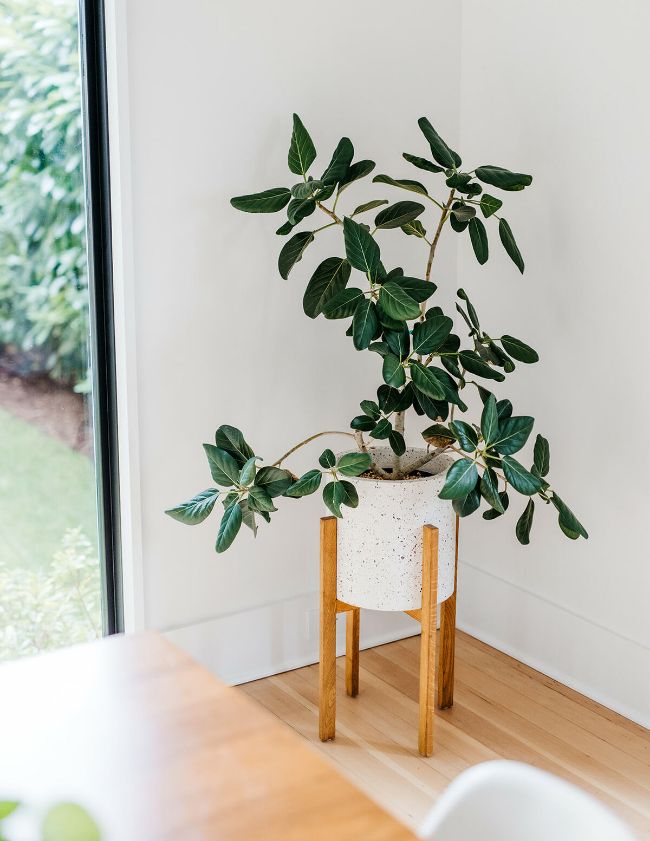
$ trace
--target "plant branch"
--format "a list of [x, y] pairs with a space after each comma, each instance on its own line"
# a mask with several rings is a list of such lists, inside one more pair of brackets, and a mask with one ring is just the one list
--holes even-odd
[[[400, 411], [395, 414], [394, 426], [394, 430], [403, 436], [404, 435], [405, 417], [405, 411]], [[392, 474], [395, 479], [402, 478], [401, 461], [401, 457], [393, 452], [393, 467]]]
[[432, 451], [427, 451], [427, 453], [417, 459], [406, 468], [404, 470], [404, 475], [408, 475], [416, 470], [417, 470], [431, 461], [450, 447], [450, 445], [446, 445], [443, 447], [439, 447]]
[[445, 222], [448, 217], [450, 208], [455, 194], [455, 189], [452, 189], [446, 203], [443, 207], [439, 223], [430, 248], [425, 277], [427, 281], [430, 279], [432, 265], [437, 245], [439, 239]]
[[326, 207], [320, 202], [316, 200], [316, 205], [325, 213], [331, 218], [338, 224], [343, 224], [342, 220], [333, 211]]
[[341, 431], [322, 431], [305, 439], [293, 447], [271, 465], [275, 467], [280, 465], [286, 458], [305, 445], [322, 436], [329, 435], [343, 435], [355, 438], [354, 433]]
[[364, 440], [362, 430], [357, 430], [354, 434], [355, 440], [357, 444], [358, 448], [361, 452], [367, 453], [367, 448]]

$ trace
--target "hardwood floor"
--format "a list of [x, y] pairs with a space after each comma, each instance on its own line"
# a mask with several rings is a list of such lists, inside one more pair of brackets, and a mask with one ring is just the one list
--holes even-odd
[[434, 756], [425, 759], [417, 753], [419, 636], [360, 652], [360, 693], [355, 699], [345, 695], [345, 668], [343, 658], [337, 661], [337, 736], [335, 742], [321, 743], [318, 738], [318, 668], [317, 664], [250, 683], [239, 687], [305, 738], [349, 778], [407, 825], [417, 827], [431, 805], [456, 775], [473, 764], [495, 758], [517, 759], [554, 773], [594, 794], [623, 818], [641, 838], [650, 838], [650, 732], [557, 682], [459, 631], [457, 635], [455, 707], [436, 713]]

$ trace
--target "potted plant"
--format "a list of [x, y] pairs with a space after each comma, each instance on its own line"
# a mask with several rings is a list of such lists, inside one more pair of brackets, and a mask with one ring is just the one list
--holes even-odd
[[[445, 228], [469, 239], [478, 263], [485, 264], [489, 255], [487, 225], [497, 223], [500, 242], [521, 273], [525, 263], [502, 209], [503, 201], [486, 190], [514, 193], [531, 185], [531, 176], [488, 164], [464, 171], [460, 156], [447, 145], [424, 116], [418, 122], [432, 158], [404, 152], [403, 159], [422, 172], [428, 182], [443, 179], [446, 189], [443, 198], [418, 180], [376, 174], [372, 181], [408, 192], [410, 197], [391, 203], [386, 199], [373, 199], [341, 211], [340, 204], [352, 186], [375, 170], [374, 161], [353, 161], [353, 144], [344, 136], [320, 177], [309, 174], [317, 155], [311, 136], [295, 114], [287, 164], [297, 183], [231, 199], [234, 208], [248, 213], [276, 213], [286, 208], [287, 219], [275, 233], [289, 238], [279, 252], [278, 271], [285, 280], [316, 238], [342, 232], [344, 243], [314, 269], [304, 293], [303, 308], [309, 318], [343, 319], [355, 350], [376, 353], [382, 380], [373, 399], [363, 399], [348, 431], [317, 432], [291, 448], [274, 462], [264, 465], [238, 429], [228, 425], [217, 428], [215, 444], [203, 444], [215, 486], [166, 512], [175, 519], [192, 526], [206, 519], [219, 499], [223, 507], [215, 551], [226, 551], [244, 523], [256, 533], [258, 516], [269, 522], [279, 497], [301, 498], [321, 490], [326, 507], [341, 520], [338, 531], [338, 598], [358, 606], [404, 610], [419, 606], [421, 587], [421, 526], [429, 522], [440, 528], [439, 601], [443, 601], [453, 591], [454, 520], [475, 513], [484, 501], [483, 519], [492, 521], [505, 513], [513, 490], [525, 498], [525, 507], [514, 527], [520, 543], [528, 544], [536, 499], [556, 509], [560, 528], [568, 538], [588, 537], [585, 529], [549, 483], [549, 443], [537, 434], [530, 470], [514, 457], [531, 437], [534, 417], [513, 414], [512, 402], [498, 397], [488, 388], [513, 372], [517, 363], [537, 363], [538, 353], [513, 335], [487, 333], [465, 290], [458, 289], [456, 306], [462, 331], [456, 332], [453, 319], [435, 304], [432, 268], [440, 236]], [[415, 278], [383, 263], [379, 244], [386, 233], [409, 236], [422, 253], [423, 275]], [[346, 435], [356, 446], [337, 455], [326, 448], [314, 468], [298, 478], [283, 465], [296, 450], [320, 436]], [[406, 413], [411, 410], [423, 419], [422, 448], [407, 447], [404, 435]], [[472, 423], [459, 417], [468, 411], [462, 391], [476, 388], [483, 404], [481, 414]], [[312, 223], [310, 216], [319, 213], [322, 223]], [[307, 218], [307, 230], [293, 232]]]

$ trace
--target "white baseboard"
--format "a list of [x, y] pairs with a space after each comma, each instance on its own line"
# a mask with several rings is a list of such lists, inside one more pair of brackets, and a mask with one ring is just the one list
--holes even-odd
[[629, 639], [490, 573], [462, 563], [459, 568], [458, 628], [645, 727], [650, 729], [650, 649], [639, 642]]

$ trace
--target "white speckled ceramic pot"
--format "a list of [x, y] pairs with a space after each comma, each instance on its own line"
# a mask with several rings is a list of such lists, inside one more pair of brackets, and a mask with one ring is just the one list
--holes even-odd
[[[446, 472], [454, 460], [450, 455], [441, 455], [421, 470], [432, 475], [423, 478], [398, 481], [346, 477], [355, 487], [359, 496], [359, 506], [354, 509], [343, 506], [343, 517], [337, 523], [337, 597], [347, 603], [367, 609], [402, 611], [421, 608], [422, 574], [422, 529], [425, 524], [436, 525], [439, 532], [438, 603], [446, 600], [454, 591], [455, 544], [456, 540], [455, 524], [456, 518], [451, 502], [439, 499], [438, 495], [444, 484]], [[371, 449], [375, 462], [382, 467], [391, 467], [393, 455], [389, 447]], [[402, 461], [414, 460], [426, 451], [408, 447]]]

